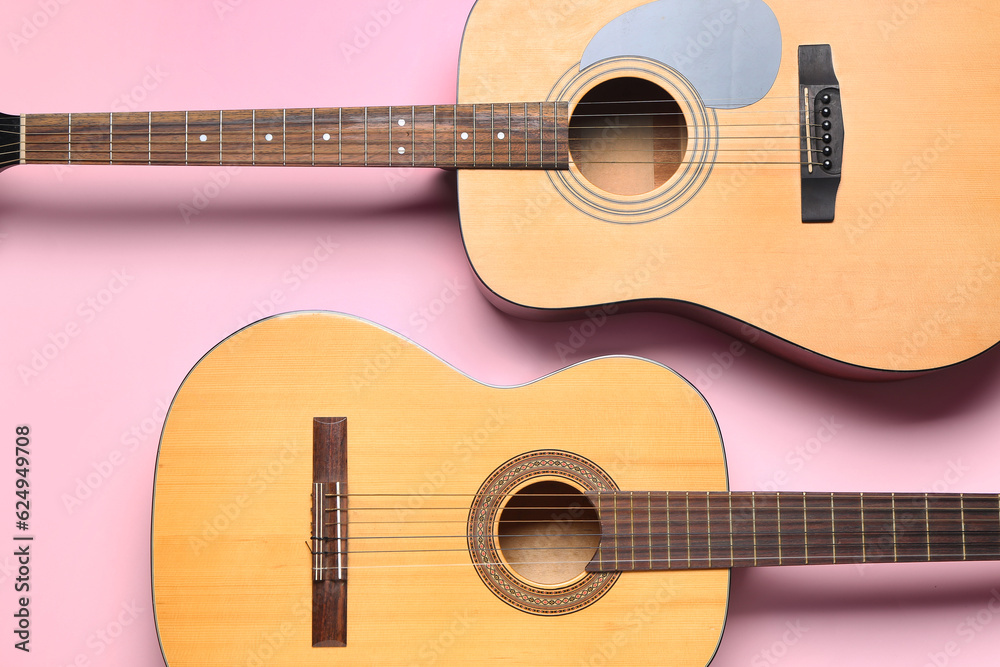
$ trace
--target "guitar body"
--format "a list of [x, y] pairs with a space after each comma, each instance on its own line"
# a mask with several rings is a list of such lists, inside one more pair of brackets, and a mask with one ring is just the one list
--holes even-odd
[[[594, 36], [620, 16], [646, 3], [635, 0], [578, 0], [545, 3], [480, 0], [469, 18], [460, 55], [459, 103], [555, 99], [568, 102], [572, 118], [588, 108], [577, 104], [595, 87], [611, 79], [629, 77], [657, 83], [684, 109], [690, 165], [666, 179], [628, 176], [626, 160], [617, 166], [626, 178], [640, 178], [633, 191], [615, 186], [615, 174], [592, 179], [581, 173], [579, 152], [566, 173], [461, 171], [459, 175], [462, 230], [469, 257], [487, 294], [503, 309], [535, 317], [580, 316], [589, 308], [619, 303], [623, 309], [654, 308], [698, 318], [794, 360], [840, 374], [864, 377], [872, 370], [906, 373], [948, 366], [982, 353], [1000, 338], [1000, 233], [996, 224], [1000, 205], [993, 172], [992, 114], [978, 110], [999, 78], [996, 5], [988, 0], [949, 3], [849, 0], [831, 5], [797, 0], [767, 0], [780, 28], [780, 67], [764, 98], [744, 107], [704, 109], [688, 86], [704, 61], [730, 45], [717, 37], [752, 0], [700, 3], [664, 0], [652, 14], [667, 26], [678, 14], [702, 29], [660, 49], [683, 64], [684, 73], [644, 55], [623, 37], [602, 53], [620, 53], [579, 69]], [[758, 163], [798, 157], [799, 45], [829, 44], [842, 95], [844, 139], [842, 177], [832, 224], [802, 223], [800, 167]], [[600, 118], [609, 129], [594, 140], [613, 139], [626, 119]], [[695, 137], [707, 137], [718, 153], [692, 150]], [[638, 133], [635, 156], [658, 149]], [[738, 24], [754, 37], [773, 46], [775, 37]]]
[[[156, 623], [165, 658], [170, 667], [262, 665], [588, 664], [702, 666], [711, 661], [723, 629], [728, 593], [728, 570], [626, 572], [589, 605], [563, 613], [528, 611], [500, 598], [477, 574], [464, 539], [471, 497], [504, 462], [533, 451], [568, 452], [597, 464], [620, 489], [727, 490], [724, 456], [715, 418], [696, 389], [662, 366], [632, 358], [606, 358], [578, 365], [522, 387], [500, 388], [479, 384], [392, 333], [356, 319], [328, 314], [295, 314], [262, 321], [225, 340], [198, 363], [176, 395], [163, 430], [154, 491], [152, 565]], [[312, 647], [313, 586], [308, 549], [313, 467], [313, 418], [346, 417], [351, 543], [347, 574], [346, 646]], [[387, 553], [371, 536], [412, 534], [403, 553]], [[422, 529], [431, 507], [440, 507], [456, 523]], [[363, 506], [390, 506], [380, 517], [392, 523], [365, 522]], [[421, 533], [456, 535], [453, 541], [420, 537]], [[542, 466], [537, 475], [550, 478], [562, 473]], [[369, 494], [401, 494], [369, 500]]]

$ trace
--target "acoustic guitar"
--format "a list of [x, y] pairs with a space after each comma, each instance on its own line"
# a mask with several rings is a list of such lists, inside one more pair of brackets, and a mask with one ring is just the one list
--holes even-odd
[[722, 441], [712, 412], [696, 389], [662, 365], [636, 358], [612, 357], [581, 363], [527, 385], [504, 388], [477, 383], [406, 340], [362, 320], [326, 313], [281, 315], [252, 325], [218, 345], [191, 370], [175, 397], [164, 426], [156, 468], [152, 529], [152, 576], [156, 623], [165, 660], [171, 667], [479, 664], [704, 666], [713, 659], [725, 621], [731, 567], [981, 560], [1000, 559], [1000, 496], [993, 494], [729, 493]]
[[800, 363], [851, 377], [888, 377], [947, 366], [978, 355], [1000, 340], [1000, 235], [996, 223], [1000, 203], [992, 171], [994, 116], [979, 107], [1000, 76], [995, 5], [991, 0], [901, 3], [896, 0], [654, 0], [478, 0], [469, 17], [462, 45], [457, 105], [222, 111], [36, 114], [0, 118], [5, 136], [0, 163], [434, 167], [458, 169], [462, 233], [474, 271], [491, 301], [510, 312], [536, 317], [585, 316], [592, 310], [659, 309], [699, 319]]

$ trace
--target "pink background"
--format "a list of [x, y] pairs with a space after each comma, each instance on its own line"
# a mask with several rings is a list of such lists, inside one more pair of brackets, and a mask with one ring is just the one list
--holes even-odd
[[[515, 320], [493, 309], [475, 288], [461, 242], [455, 198], [442, 174], [432, 171], [260, 169], [222, 175], [219, 168], [124, 168], [31, 166], [12, 169], [0, 176], [0, 441], [4, 447], [0, 517], [0, 663], [52, 667], [71, 665], [161, 665], [150, 600], [149, 529], [153, 468], [163, 409], [194, 362], [222, 337], [268, 313], [300, 309], [328, 309], [356, 314], [403, 333], [477, 379], [496, 384], [521, 383], [590, 356], [623, 353], [652, 357], [693, 380], [712, 404], [726, 439], [733, 490], [1000, 491], [996, 437], [1000, 417], [1000, 351], [960, 367], [904, 383], [869, 385], [829, 379], [751, 349], [722, 371], [719, 360], [733, 341], [700, 325], [662, 315], [616, 316], [565, 361], [558, 353], [580, 323], [534, 323]], [[347, 58], [341, 48], [388, 0], [177, 0], [152, 4], [111, 0], [6, 0], [0, 33], [0, 90], [8, 113], [454, 103], [458, 48], [471, 0], [398, 0], [403, 10], [363, 49]], [[1000, 564], [956, 564], [765, 569], [734, 572], [729, 623], [714, 665], [994, 665], [1000, 644], [1000, 623], [988, 605], [1000, 590]], [[32, 653], [13, 651], [13, 427], [25, 423], [32, 427]], [[819, 434], [825, 420], [836, 423], [836, 434], [806, 458], [797, 453]], [[459, 296], [431, 321], [422, 316], [452, 284]], [[20, 370], [48, 345], [51, 358], [36, 376], [22, 377]], [[80, 487], [96, 469], [106, 473], [96, 488]], [[313, 271], [296, 283], [295, 267]], [[199, 210], [187, 222], [181, 205]], [[85, 303], [104, 299], [99, 313]]]

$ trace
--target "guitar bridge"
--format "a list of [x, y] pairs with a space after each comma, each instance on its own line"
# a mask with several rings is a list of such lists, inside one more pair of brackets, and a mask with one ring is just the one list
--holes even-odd
[[828, 223], [834, 220], [843, 162], [845, 133], [840, 86], [834, 70], [831, 45], [807, 45], [799, 47], [799, 62], [800, 96], [802, 219], [803, 223]]
[[347, 491], [347, 420], [343, 417], [332, 418], [315, 418], [313, 422], [313, 473], [311, 554], [313, 583], [312, 628], [312, 646], [317, 647], [346, 647], [348, 550], [347, 519], [348, 500]]

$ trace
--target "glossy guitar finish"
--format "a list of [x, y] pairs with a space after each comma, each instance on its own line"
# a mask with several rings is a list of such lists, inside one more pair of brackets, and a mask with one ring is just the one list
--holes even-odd
[[[651, 194], [623, 196], [588, 187], [574, 160], [568, 173], [459, 173], [463, 236], [472, 265], [495, 305], [517, 314], [545, 318], [581, 315], [587, 309], [624, 302], [608, 310], [660, 309], [699, 319], [803, 364], [852, 377], [879, 377], [946, 366], [975, 356], [1000, 341], [1000, 233], [997, 226], [1000, 203], [992, 171], [991, 114], [971, 113], [999, 78], [996, 5], [988, 0], [953, 3], [920, 3], [912, 13], [893, 0], [851, 0], [830, 4], [792, 0], [768, 0], [781, 30], [781, 64], [774, 84], [763, 100], [740, 109], [712, 109], [720, 137], [792, 136], [788, 139], [720, 139], [716, 163], [695, 194], [678, 206], [669, 202], [637, 216], [635, 202], [672, 188], [680, 174]], [[603, 27], [642, 3], [635, 0], [577, 0], [559, 3], [478, 1], [467, 24], [460, 63], [459, 102], [470, 103], [501, 99], [564, 99], [574, 115], [585, 92], [608, 78], [630, 76], [657, 81], [677, 98], [686, 93], [669, 68], [647, 58], [631, 58], [627, 46], [619, 58], [598, 62], [581, 74], [578, 68], [586, 46]], [[846, 138], [836, 218], [832, 224], [803, 224], [800, 209], [800, 171], [797, 166], [761, 165], [788, 153], [761, 150], [799, 147], [796, 128], [799, 88], [798, 47], [829, 43], [841, 89]], [[731, 16], [725, 13], [749, 2], [704, 3], [703, 30], [663, 50], [698, 66]], [[689, 134], [695, 133], [695, 114], [686, 113]], [[665, 3], [683, 9], [688, 2]]]
[[698, 392], [674, 372], [640, 358], [612, 357], [585, 362], [524, 386], [503, 388], [479, 384], [393, 333], [347, 316], [316, 313], [279, 316], [250, 326], [217, 346], [191, 371], [174, 399], [162, 433], [154, 488], [152, 570], [156, 622], [165, 659], [173, 667], [465, 664], [564, 665], [610, 664], [704, 667], [713, 657], [725, 623], [730, 567], [1000, 559], [1000, 496], [982, 494], [728, 493], [724, 453], [715, 417]]
[[[696, 390], [662, 366], [635, 359], [609, 359], [573, 367], [545, 380], [511, 390], [486, 386], [466, 377], [394, 334], [353, 318], [318, 314], [277, 317], [252, 326], [221, 343], [191, 371], [173, 402], [161, 439], [154, 496], [152, 565], [156, 621], [166, 661], [171, 667], [244, 665], [266, 656], [268, 665], [453, 664], [579, 664], [612, 648], [622, 665], [705, 665], [712, 657], [724, 623], [729, 571], [647, 572], [622, 577], [597, 602], [577, 612], [545, 618], [525, 612], [501, 601], [480, 579], [470, 561], [464, 536], [470, 497], [434, 497], [438, 494], [474, 494], [500, 463], [532, 449], [565, 450], [598, 461], [622, 488], [726, 490], [724, 455], [714, 417]], [[355, 554], [379, 548], [361, 536], [386, 534], [386, 524], [363, 524], [364, 512], [351, 513], [348, 591], [347, 647], [312, 648], [312, 588], [309, 547], [314, 417], [347, 417], [350, 493], [403, 493], [380, 504], [397, 508], [379, 515], [379, 520], [446, 519], [459, 523], [390, 525], [393, 534], [455, 534], [457, 539], [406, 539], [404, 549], [457, 548], [457, 553]], [[381, 503], [351, 496], [351, 508]], [[397, 567], [401, 563], [442, 564], [437, 567]], [[445, 513], [418, 508], [462, 507]], [[655, 620], [642, 610], [656, 608]]]

